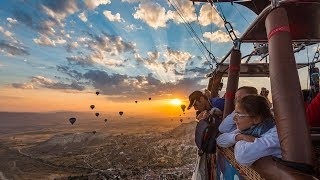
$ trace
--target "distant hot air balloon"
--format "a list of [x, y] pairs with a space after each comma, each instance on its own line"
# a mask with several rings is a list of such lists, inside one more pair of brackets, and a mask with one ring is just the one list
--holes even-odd
[[100, 94], [97, 90], [96, 93], [96, 95], [99, 95]]
[[119, 115], [122, 116], [123, 114], [122, 110], [121, 112], [120, 110]]
[[181, 124], [183, 121], [183, 119], [180, 119]]
[[95, 113], [95, 114], [97, 118], [100, 114], [99, 113]]
[[150, 100], [151, 100], [151, 97], [147, 98]]
[[90, 109], [91, 107], [92, 111], [95, 107], [95, 105], [90, 105]]
[[105, 119], [104, 121], [107, 122], [109, 120]]
[[183, 112], [185, 111], [186, 105], [183, 104], [180, 106]]
[[135, 103], [138, 103], [138, 101], [135, 101]]
[[74, 122], [75, 124], [76, 118], [73, 117], [69, 119], [69, 121], [73, 126]]
[[96, 134], [96, 131], [92, 131], [93, 134]]

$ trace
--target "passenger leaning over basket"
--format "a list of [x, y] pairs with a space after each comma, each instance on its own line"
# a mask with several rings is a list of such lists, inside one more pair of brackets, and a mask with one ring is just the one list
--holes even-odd
[[[219, 130], [221, 133], [225, 133], [234, 131], [237, 128], [235, 123], [233, 120], [235, 111], [234, 113], [234, 111], [226, 117], [221, 123], [219, 126]], [[243, 97], [248, 95], [253, 94], [257, 95], [258, 93], [257, 89], [255, 87], [247, 86], [243, 86], [239, 88], [238, 89], [235, 94], [235, 102], [239, 100]]]
[[269, 156], [275, 156], [281, 158], [281, 152], [280, 145], [276, 128], [274, 119], [270, 110], [268, 102], [265, 97], [257, 95], [248, 95], [236, 102], [235, 109], [234, 121], [237, 127], [233, 132], [221, 134], [217, 139], [217, 144], [222, 147], [230, 147], [235, 145], [234, 150], [235, 158], [238, 163], [247, 166], [251, 166], [254, 162], [262, 157]]

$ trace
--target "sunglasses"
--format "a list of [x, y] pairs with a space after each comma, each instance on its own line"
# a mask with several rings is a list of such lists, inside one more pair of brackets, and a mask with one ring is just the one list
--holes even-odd
[[238, 113], [236, 112], [234, 115], [235, 118], [240, 119], [244, 117], [251, 117], [253, 116], [248, 114], [244, 114]]

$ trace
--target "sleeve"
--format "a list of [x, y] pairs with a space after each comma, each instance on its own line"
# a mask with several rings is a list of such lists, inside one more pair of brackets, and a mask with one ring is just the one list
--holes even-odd
[[224, 133], [218, 136], [216, 141], [218, 146], [226, 148], [233, 146], [236, 142], [235, 137], [238, 133], [239, 135], [239, 131], [237, 128], [235, 131], [228, 133]]
[[236, 125], [233, 120], [234, 115], [234, 111], [226, 117], [221, 123], [219, 126], [219, 131], [222, 133], [228, 133], [233, 131], [238, 128], [236, 126]]
[[318, 94], [312, 101], [307, 108], [306, 115], [307, 113], [307, 119], [310, 126], [315, 127], [319, 127], [320, 125], [320, 93], [318, 93]]
[[252, 165], [255, 161], [263, 157], [271, 155], [274, 156], [281, 158], [281, 150], [277, 132], [275, 127], [274, 127], [264, 134], [265, 135], [259, 138], [256, 138], [254, 142], [239, 141], [236, 143], [234, 152], [236, 161], [240, 164], [243, 165], [248, 166]]

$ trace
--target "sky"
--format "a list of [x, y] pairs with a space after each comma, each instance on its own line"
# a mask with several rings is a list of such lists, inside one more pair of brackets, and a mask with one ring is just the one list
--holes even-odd
[[[205, 88], [209, 79], [205, 77], [210, 71], [210, 64], [214, 64], [199, 43], [190, 33], [186, 26], [190, 26], [209, 51], [220, 61], [231, 48], [232, 43], [224, 28], [222, 20], [216, 10], [207, 3], [193, 3], [187, 0], [97, 0], [93, 1], [85, 0], [13, 0], [9, 1], [0, 0], [0, 111], [35, 112], [60, 111], [89, 111], [90, 104], [98, 104], [101, 109], [105, 111], [116, 112], [120, 109], [142, 113], [146, 111], [173, 115], [179, 111], [179, 104], [170, 103], [172, 99], [180, 99], [182, 103], [188, 105], [188, 96], [192, 91]], [[236, 34], [240, 36], [257, 16], [248, 9], [236, 4], [222, 3], [214, 7], [232, 24]], [[269, 78], [240, 78], [240, 85], [250, 85], [259, 88], [264, 86], [270, 89]], [[311, 61], [317, 46], [311, 46], [295, 55], [297, 62], [307, 62], [308, 56]], [[298, 70], [302, 75], [300, 79], [302, 87], [307, 87], [306, 70]], [[252, 44], [245, 44], [241, 46], [243, 55], [249, 54], [252, 50]], [[96, 90], [100, 92], [99, 96], [95, 95]], [[152, 96], [151, 102], [147, 99]]]

